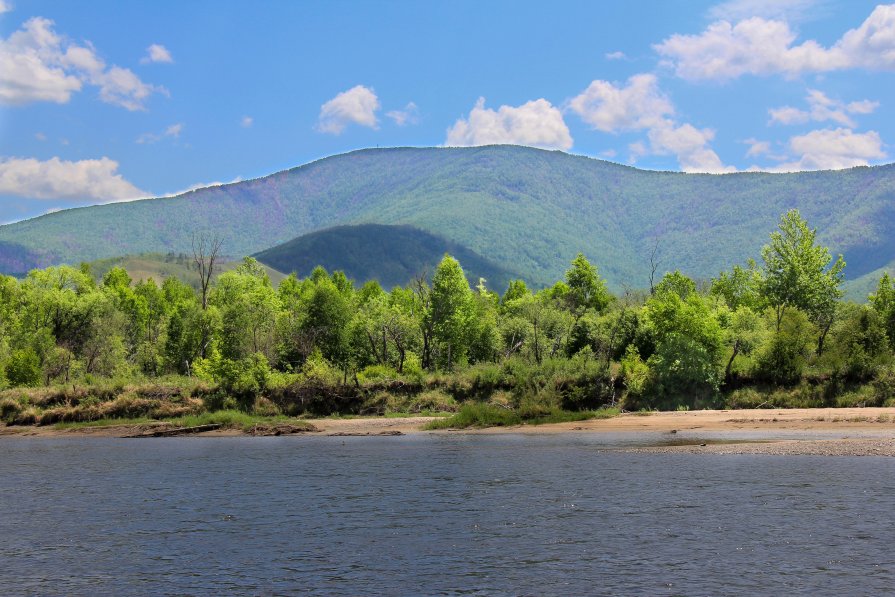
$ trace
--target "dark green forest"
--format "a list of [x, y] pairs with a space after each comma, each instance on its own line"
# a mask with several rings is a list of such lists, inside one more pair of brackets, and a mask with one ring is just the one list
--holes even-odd
[[483, 276], [494, 288], [506, 288], [510, 281], [521, 276], [496, 265], [463, 246], [410, 226], [393, 226], [373, 224], [363, 224], [352, 226], [340, 226], [308, 234], [254, 255], [258, 261], [280, 272], [294, 272], [307, 277], [318, 265], [332, 271], [339, 270], [354, 281], [363, 282], [376, 279], [383, 287], [403, 286], [411, 282], [420, 272], [433, 271], [446, 252], [462, 263], [468, 279], [474, 282]]
[[498, 294], [483, 278], [471, 287], [458, 260], [445, 254], [429, 278], [421, 275], [410, 284], [386, 290], [374, 281], [358, 287], [343, 273], [316, 268], [304, 279], [291, 274], [274, 287], [264, 268], [252, 258], [218, 276], [205, 295], [176, 278], [134, 283], [125, 269], [112, 267], [97, 281], [88, 267], [56, 266], [32, 271], [22, 280], [0, 277], [0, 415], [7, 424], [43, 424], [122, 417], [167, 417], [226, 409], [261, 415], [416, 412], [453, 412], [471, 406], [518, 420], [610, 407], [630, 410], [776, 406], [891, 405], [895, 399], [895, 291], [887, 274], [865, 305], [841, 300], [845, 260], [833, 257], [798, 212], [793, 210], [783, 215], [759, 255], [698, 284], [677, 270], [653, 278], [650, 290], [613, 295], [595, 265], [580, 253], [569, 265], [562, 280], [534, 293], [523, 280], [513, 280]]

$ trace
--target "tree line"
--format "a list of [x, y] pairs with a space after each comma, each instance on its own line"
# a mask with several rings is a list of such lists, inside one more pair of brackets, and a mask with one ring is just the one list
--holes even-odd
[[759, 258], [720, 273], [710, 284], [700, 286], [678, 270], [666, 274], [646, 291], [611, 295], [597, 268], [581, 253], [571, 263], [563, 280], [538, 291], [515, 279], [501, 295], [481, 280], [471, 288], [459, 262], [446, 254], [430, 277], [421, 275], [409, 285], [386, 290], [373, 281], [358, 287], [341, 272], [330, 273], [319, 267], [303, 280], [292, 274], [275, 287], [259, 263], [247, 257], [239, 267], [212, 280], [206, 252], [196, 259], [201, 293], [178, 279], [132, 281], [125, 269], [114, 268], [96, 282], [88, 267], [61, 266], [32, 271], [23, 280], [0, 276], [0, 388], [93, 382], [105, 378], [132, 380], [176, 376], [199, 377], [237, 394], [254, 395], [274, 383], [288, 383], [321, 368], [338, 374], [340, 384], [359, 384], [365, 379], [452, 374], [488, 364], [546, 369], [561, 361], [566, 369], [598, 372], [591, 382], [603, 384], [602, 401], [623, 396], [631, 408], [710, 404], [722, 393], [753, 386], [792, 386], [810, 379], [856, 385], [890, 377], [895, 339], [895, 288], [886, 274], [866, 305], [842, 302], [843, 258], [834, 259], [795, 209], [782, 216]]

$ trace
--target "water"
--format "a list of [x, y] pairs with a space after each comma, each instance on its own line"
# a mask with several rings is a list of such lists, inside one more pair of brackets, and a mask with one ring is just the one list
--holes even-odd
[[147, 440], [77, 438], [0, 441], [0, 594], [12, 594], [179, 594], [373, 594], [684, 595], [885, 594], [895, 592], [895, 459], [618, 453], [605, 450], [606, 434], [413, 436], [378, 438], [194, 438]]

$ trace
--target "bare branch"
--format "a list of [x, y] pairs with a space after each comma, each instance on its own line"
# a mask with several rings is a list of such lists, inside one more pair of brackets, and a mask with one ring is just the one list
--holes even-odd
[[202, 310], [207, 309], [209, 288], [213, 277], [215, 264], [220, 256], [220, 251], [224, 240], [216, 234], [210, 237], [205, 233], [194, 233], [192, 237], [192, 250], [194, 263], [199, 274], [202, 299]]

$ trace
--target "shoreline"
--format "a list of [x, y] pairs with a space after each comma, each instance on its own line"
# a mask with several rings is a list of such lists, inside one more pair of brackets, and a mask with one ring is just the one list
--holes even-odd
[[[319, 437], [346, 436], [526, 434], [530, 435], [612, 433], [643, 437], [643, 443], [630, 447], [610, 448], [627, 452], [648, 453], [768, 454], [795, 455], [852, 455], [895, 456], [895, 408], [765, 409], [747, 410], [719, 410], [627, 413], [611, 418], [551, 424], [427, 431], [422, 426], [437, 417], [390, 418], [386, 417], [309, 419], [304, 421], [313, 426], [313, 431], [296, 431], [296, 435]], [[119, 438], [164, 428], [166, 423], [68, 428], [44, 427], [0, 427], [0, 438], [61, 438], [96, 437]], [[191, 435], [195, 437], [243, 437], [252, 435], [240, 429], [217, 429]], [[827, 437], [839, 433], [843, 433], [843, 437]]]

